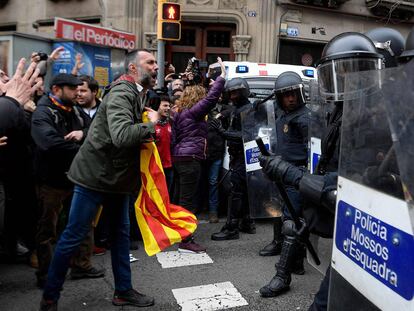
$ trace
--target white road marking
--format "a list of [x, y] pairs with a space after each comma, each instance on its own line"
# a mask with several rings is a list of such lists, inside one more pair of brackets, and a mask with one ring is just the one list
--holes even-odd
[[231, 282], [222, 282], [224, 283], [219, 283], [183, 288], [172, 290], [173, 294], [183, 311], [205, 311], [222, 310], [230, 308], [248, 305], [247, 301], [241, 295]]
[[163, 268], [171, 268], [178, 267], [195, 265], [208, 264], [213, 263], [213, 260], [209, 257], [207, 253], [191, 254], [193, 253], [183, 253], [176, 251], [170, 251], [168, 252], [161, 252], [156, 255], [159, 262]]

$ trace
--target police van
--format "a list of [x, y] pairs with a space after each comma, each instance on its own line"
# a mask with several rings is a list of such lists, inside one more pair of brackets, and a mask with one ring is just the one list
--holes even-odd
[[300, 75], [304, 82], [305, 92], [307, 95], [310, 81], [316, 79], [316, 69], [312, 67], [292, 65], [267, 63], [243, 62], [224, 61], [226, 69], [226, 80], [238, 77], [244, 78], [248, 82], [253, 99], [262, 98], [270, 94], [273, 89], [277, 77], [284, 72], [289, 71], [293, 71]]

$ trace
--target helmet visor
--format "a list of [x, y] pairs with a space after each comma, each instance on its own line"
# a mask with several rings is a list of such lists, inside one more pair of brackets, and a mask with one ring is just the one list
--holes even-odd
[[377, 58], [349, 58], [345, 59], [334, 59], [320, 65], [317, 70], [318, 74], [318, 81], [321, 94], [325, 100], [342, 101], [344, 98], [345, 78], [347, 74], [358, 72], [374, 70], [378, 70], [382, 68], [382, 60]]
[[292, 95], [296, 96], [299, 103], [297, 103], [301, 105], [305, 103], [305, 99], [304, 92], [303, 84], [299, 84], [287, 87], [276, 90], [275, 93], [277, 97], [278, 103], [282, 104], [283, 98], [283, 97]]

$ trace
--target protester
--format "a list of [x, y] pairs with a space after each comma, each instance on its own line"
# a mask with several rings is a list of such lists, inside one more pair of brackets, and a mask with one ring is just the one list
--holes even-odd
[[82, 75], [78, 78], [84, 83], [78, 86], [77, 93], [76, 102], [81, 109], [83, 115], [84, 113], [84, 118], [88, 120], [88, 123], [92, 122], [92, 121], [101, 102], [97, 96], [99, 89], [99, 85], [97, 81], [93, 77], [86, 75]]
[[[86, 135], [87, 131], [86, 122], [81, 116], [75, 105], [77, 86], [82, 84], [81, 80], [69, 74], [59, 74], [51, 80], [51, 93], [42, 97], [32, 117], [32, 136], [36, 145], [35, 158], [35, 172], [38, 185], [38, 199], [42, 209], [42, 215], [39, 221], [36, 239], [39, 267], [36, 273], [38, 286], [43, 287], [46, 281], [47, 274], [52, 255], [52, 243], [57, 239], [57, 226], [60, 213], [73, 194], [73, 184], [68, 180], [66, 175], [71, 163]], [[104, 270], [94, 268], [91, 263], [91, 258], [93, 243], [92, 231], [82, 245], [79, 252], [74, 256], [71, 274], [73, 278], [104, 277]]]
[[[186, 87], [182, 95], [177, 103], [177, 112], [173, 118], [173, 154], [175, 185], [175, 202], [187, 209], [195, 213], [193, 204], [197, 186], [200, 177], [201, 167], [200, 161], [206, 159], [206, 144], [208, 128], [206, 120], [206, 116], [209, 112], [216, 104], [224, 87], [225, 68], [220, 57], [218, 61], [222, 67], [222, 72], [221, 76], [217, 78], [207, 95], [204, 88], [200, 85], [195, 84]], [[191, 237], [179, 244], [179, 250], [185, 252], [191, 252], [195, 253], [204, 252], [205, 248], [194, 242], [193, 237]]]
[[30, 124], [25, 115], [23, 107], [33, 94], [41, 85], [41, 81], [35, 82], [40, 72], [36, 67], [36, 63], [32, 62], [24, 74], [25, 59], [20, 59], [16, 71], [11, 79], [2, 71], [0, 82], [0, 89], [3, 94], [0, 98], [0, 181], [2, 188], [0, 199], [4, 215], [0, 215], [3, 223], [3, 234], [1, 243], [4, 248], [8, 261], [14, 262], [17, 257], [18, 248], [24, 248], [18, 244], [19, 237], [30, 251], [34, 250], [35, 246], [34, 240], [36, 220], [36, 202], [34, 186], [32, 175], [32, 166], [30, 148]]
[[[111, 252], [112, 266], [115, 284], [115, 290], [112, 302], [115, 306], [132, 305], [140, 307], [154, 305], [154, 298], [141, 294], [132, 288], [129, 255], [129, 195], [137, 191], [140, 186], [140, 148], [141, 144], [153, 138], [155, 133], [154, 127], [159, 118], [158, 112], [146, 107], [146, 91], [154, 86], [158, 68], [154, 57], [148, 50], [136, 50], [127, 54], [125, 61], [126, 74], [120, 77], [109, 89], [105, 96], [92, 124], [87, 137], [75, 158], [68, 174], [69, 179], [75, 183], [75, 187], [68, 224], [57, 244], [54, 256], [49, 271], [48, 278], [40, 305], [40, 310], [57, 310], [57, 304], [69, 265], [70, 258], [89, 231], [99, 205], [103, 203], [111, 215], [111, 233], [112, 237]], [[142, 113], [147, 110], [149, 122], [142, 124]]]
[[173, 172], [171, 154], [171, 127], [169, 115], [170, 115], [170, 99], [168, 95], [161, 95], [160, 100], [160, 104], [158, 110], [160, 115], [160, 119], [156, 125], [156, 143], [162, 164], [164, 172], [166, 179], [168, 190], [171, 197], [172, 184], [173, 182]]

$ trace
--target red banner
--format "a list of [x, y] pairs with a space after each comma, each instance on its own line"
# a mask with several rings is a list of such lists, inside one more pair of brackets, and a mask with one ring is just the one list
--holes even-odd
[[135, 48], [135, 44], [136, 36], [133, 34], [102, 27], [93, 26], [88, 24], [61, 18], [55, 18], [55, 37], [60, 38], [77, 41], [101, 45], [104, 46], [130, 50]]

